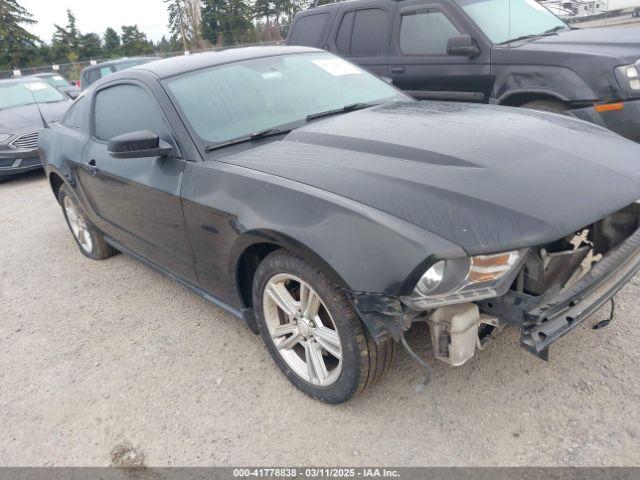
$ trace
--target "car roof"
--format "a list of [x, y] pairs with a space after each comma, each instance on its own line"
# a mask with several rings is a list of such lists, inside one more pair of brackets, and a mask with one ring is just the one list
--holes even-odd
[[150, 56], [137, 56], [135, 57], [125, 57], [118, 59], [105, 61], [94, 65], [90, 65], [84, 68], [83, 72], [107, 66], [120, 64], [124, 63], [128, 63], [132, 61], [143, 60], [148, 60], [153, 61], [158, 59], [158, 57]]
[[0, 80], [0, 85], [14, 84], [21, 83], [31, 83], [35, 81], [40, 81], [38, 82], [47, 83], [39, 79], [35, 79], [32, 77], [27, 76], [29, 77], [24, 77], [5, 79]]
[[[126, 71], [130, 74], [136, 71], [145, 70], [150, 72], [162, 79], [213, 66], [255, 59], [300, 53], [317, 53], [325, 51], [315, 48], [291, 46], [259, 46], [257, 47], [231, 48], [226, 50], [198, 53], [159, 60], [132, 68]], [[113, 74], [110, 78], [117, 78]], [[118, 74], [124, 74], [124, 70]]]

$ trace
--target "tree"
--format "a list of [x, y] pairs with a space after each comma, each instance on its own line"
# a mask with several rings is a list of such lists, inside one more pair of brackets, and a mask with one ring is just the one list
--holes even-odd
[[210, 42], [219, 46], [230, 46], [255, 41], [256, 31], [251, 19], [252, 15], [251, 7], [243, 0], [204, 0], [204, 6], [202, 10], [202, 22], [203, 36]]
[[140, 31], [137, 25], [122, 25], [122, 53], [126, 56], [132, 56], [153, 53], [153, 46], [147, 39], [146, 35]]
[[30, 13], [15, 0], [0, 0], [0, 65], [2, 69], [9, 69], [18, 68], [29, 63], [37, 54], [37, 45], [41, 43], [39, 39], [27, 31], [23, 26], [37, 23], [32, 17]]
[[71, 10], [67, 9], [67, 24], [64, 28], [54, 23], [55, 31], [53, 36], [52, 45], [53, 55], [56, 61], [63, 63], [68, 62], [75, 62], [79, 60], [80, 54], [81, 34], [76, 25], [76, 19]]
[[102, 44], [100, 36], [95, 33], [89, 33], [80, 36], [80, 43], [79, 54], [80, 60], [84, 60], [97, 59], [101, 57], [103, 53], [102, 50]]
[[109, 27], [106, 30], [103, 37], [104, 38], [103, 47], [103, 55], [107, 58], [115, 57], [122, 55], [121, 48], [121, 42], [120, 37], [114, 29]]
[[205, 47], [202, 36], [202, 23], [201, 0], [164, 0], [169, 13], [169, 27], [174, 41], [178, 39], [181, 41], [184, 50], [204, 48]]

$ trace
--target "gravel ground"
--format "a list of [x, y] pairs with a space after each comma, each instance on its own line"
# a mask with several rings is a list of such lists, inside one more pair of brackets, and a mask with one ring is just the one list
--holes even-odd
[[[640, 318], [638, 277], [619, 294], [617, 318], [609, 328], [595, 332], [590, 325], [609, 314], [604, 309], [554, 346], [549, 363], [542, 362], [518, 347], [518, 331], [508, 330], [466, 366], [455, 370], [434, 361], [434, 379], [424, 392], [418, 387], [424, 374], [402, 351], [387, 378], [378, 386], [344, 406], [327, 406], [314, 401], [295, 390], [276, 369], [259, 339], [234, 318], [123, 254], [103, 262], [91, 262], [78, 252], [41, 172], [0, 185], [0, 466], [105, 466], [112, 463], [155, 466], [218, 465], [368, 465], [553, 466], [557, 465], [640, 466], [640, 356], [637, 337]], [[427, 355], [424, 330], [413, 335], [415, 348]]]

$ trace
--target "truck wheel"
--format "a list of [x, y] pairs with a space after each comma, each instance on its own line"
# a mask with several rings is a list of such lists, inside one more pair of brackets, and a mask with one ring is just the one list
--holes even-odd
[[535, 100], [521, 105], [521, 108], [526, 108], [541, 111], [557, 113], [565, 113], [569, 108], [563, 103], [559, 101], [551, 100]]
[[61, 187], [58, 195], [58, 199], [63, 211], [68, 226], [81, 252], [90, 259], [97, 260], [102, 260], [110, 257], [114, 255], [118, 252], [106, 243], [102, 234], [88, 219], [82, 207], [77, 201], [70, 191], [69, 187], [66, 184]]
[[258, 268], [253, 281], [253, 303], [257, 322], [265, 345], [280, 370], [295, 386], [311, 397], [333, 404], [345, 402], [379, 381], [392, 363], [395, 344], [390, 338], [378, 345], [370, 339], [350, 301], [342, 290], [331, 282], [315, 267], [297, 255], [283, 250], [278, 250], [265, 258]]

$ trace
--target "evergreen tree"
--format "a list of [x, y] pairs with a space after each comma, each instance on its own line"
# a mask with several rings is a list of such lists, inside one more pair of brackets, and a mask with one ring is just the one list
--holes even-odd
[[146, 35], [140, 31], [137, 25], [122, 25], [122, 47], [123, 55], [130, 56], [148, 54], [153, 52], [153, 46], [147, 39]]
[[103, 51], [103, 56], [106, 58], [110, 58], [120, 56], [122, 55], [121, 48], [121, 42], [120, 37], [114, 29], [109, 27], [106, 30], [104, 34]]
[[179, 40], [182, 44], [184, 50], [203, 48], [202, 27], [201, 0], [164, 0], [169, 13], [169, 26], [173, 41]]
[[255, 41], [256, 33], [255, 28], [251, 20], [252, 14], [251, 7], [243, 0], [204, 0], [204, 6], [202, 10], [202, 21], [203, 35], [209, 42], [218, 46], [230, 46]]
[[72, 12], [68, 8], [67, 13], [67, 24], [64, 28], [54, 23], [55, 31], [53, 37], [52, 44], [53, 56], [56, 61], [61, 63], [70, 62], [75, 62], [79, 60], [80, 54], [81, 34], [76, 25], [76, 19]]
[[41, 43], [39, 39], [27, 31], [23, 25], [28, 25], [36, 23], [31, 14], [15, 0], [0, 0], [0, 68], [5, 69], [10, 69], [22, 67], [32, 62], [37, 55], [37, 44]]
[[85, 60], [96, 59], [101, 58], [103, 54], [102, 49], [102, 44], [100, 36], [95, 33], [89, 33], [87, 34], [81, 35], [80, 40], [79, 56], [81, 61]]

